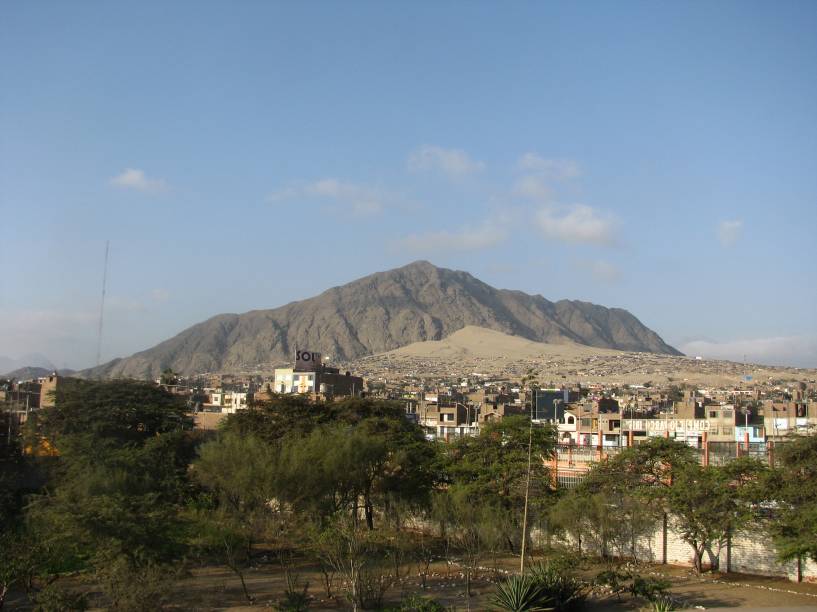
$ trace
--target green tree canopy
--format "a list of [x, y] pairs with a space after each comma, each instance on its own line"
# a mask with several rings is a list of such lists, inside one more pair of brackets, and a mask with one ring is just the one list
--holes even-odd
[[768, 483], [771, 498], [777, 502], [772, 530], [777, 548], [783, 560], [809, 557], [817, 562], [817, 434], [807, 436], [797, 437], [779, 446], [780, 450], [778, 454], [779, 466], [770, 476]]

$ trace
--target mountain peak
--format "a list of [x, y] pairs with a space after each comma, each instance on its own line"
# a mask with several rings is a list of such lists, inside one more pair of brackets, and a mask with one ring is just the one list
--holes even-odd
[[425, 260], [418, 260], [399, 268], [377, 273], [327, 291], [315, 297], [267, 310], [257, 310], [229, 317], [215, 316], [150, 349], [85, 372], [89, 376], [155, 377], [168, 366], [184, 374], [223, 371], [242, 371], [291, 361], [296, 347], [319, 351], [335, 360], [350, 359], [396, 349], [415, 342], [442, 339], [467, 326], [476, 326], [538, 342], [570, 342], [601, 348], [676, 354], [680, 354], [625, 310], [607, 308], [589, 303], [564, 300], [554, 303], [541, 296], [493, 288], [465, 272], [440, 268]]

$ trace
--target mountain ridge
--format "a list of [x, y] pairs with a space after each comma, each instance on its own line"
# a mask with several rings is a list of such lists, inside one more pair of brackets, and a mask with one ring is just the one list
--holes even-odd
[[315, 297], [290, 302], [277, 308], [215, 315], [148, 349], [81, 372], [88, 377], [116, 377], [155, 378], [167, 366], [183, 374], [245, 370], [259, 365], [292, 360], [296, 347], [319, 351], [339, 361], [389, 351], [416, 342], [440, 339], [468, 325], [483, 327], [538, 342], [568, 341], [601, 348], [681, 355], [625, 309], [605, 307], [587, 302], [567, 300], [552, 302], [540, 295], [531, 295], [518, 290], [496, 289], [466, 272], [439, 268], [426, 261], [417, 261], [402, 267], [374, 273], [346, 284], [329, 288]]

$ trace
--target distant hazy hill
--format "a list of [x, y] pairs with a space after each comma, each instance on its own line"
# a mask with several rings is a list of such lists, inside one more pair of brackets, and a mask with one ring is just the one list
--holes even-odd
[[474, 326], [467, 326], [443, 339], [413, 343], [404, 347], [387, 352], [385, 355], [442, 359], [456, 359], [469, 357], [491, 359], [531, 359], [543, 357], [550, 358], [556, 357], [607, 356], [621, 355], [621, 351], [610, 349], [603, 349], [564, 341], [560, 343], [544, 343], [532, 341], [518, 336], [512, 336], [490, 329]]
[[17, 359], [10, 358], [5, 356], [0, 356], [0, 372], [9, 372], [27, 367], [33, 367], [54, 370], [55, 366], [47, 357], [39, 353], [28, 353]]
[[[8, 379], [25, 380], [30, 380], [36, 378], [48, 376], [54, 372], [54, 368], [47, 368], [27, 366], [14, 370], [3, 375], [2, 378]], [[57, 372], [64, 376], [69, 376], [75, 373], [75, 370], [66, 369], [62, 369]]]
[[573, 342], [601, 348], [674, 354], [680, 354], [626, 310], [567, 300], [551, 302], [539, 295], [493, 288], [465, 272], [439, 268], [421, 260], [401, 268], [374, 274], [339, 287], [332, 288], [315, 297], [269, 310], [258, 310], [240, 314], [222, 314], [191, 327], [152, 348], [83, 372], [85, 376], [155, 378], [167, 367], [186, 374], [211, 371], [237, 371], [260, 364], [292, 359], [296, 348], [320, 351], [337, 359], [350, 359], [394, 349], [419, 341], [438, 340], [470, 324], [539, 342]]

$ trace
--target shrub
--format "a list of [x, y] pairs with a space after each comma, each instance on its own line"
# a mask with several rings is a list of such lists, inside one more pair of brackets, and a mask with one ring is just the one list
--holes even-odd
[[532, 575], [513, 575], [497, 585], [497, 590], [491, 598], [491, 603], [495, 609], [510, 612], [541, 612], [555, 609], [549, 596], [545, 593], [543, 588]]
[[311, 598], [308, 594], [309, 583], [305, 583], [302, 589], [297, 588], [297, 579], [295, 579], [292, 584], [287, 587], [283, 598], [277, 602], [276, 609], [280, 612], [305, 612], [309, 607]]
[[562, 612], [567, 612], [579, 610], [584, 606], [588, 591], [587, 585], [560, 568], [560, 564], [547, 562], [534, 565], [529, 569], [530, 575], [542, 589], [543, 594], [549, 598], [555, 610]]
[[364, 569], [360, 571], [357, 591], [359, 604], [364, 609], [378, 609], [382, 608], [382, 602], [384, 594], [393, 583], [395, 579], [392, 574], [372, 569]]
[[81, 612], [88, 609], [87, 597], [85, 593], [79, 593], [67, 590], [56, 585], [52, 584], [36, 594], [33, 598], [34, 608], [34, 612]]
[[662, 594], [651, 600], [651, 612], [670, 612], [677, 609], [676, 602], [669, 596], [665, 594]]

